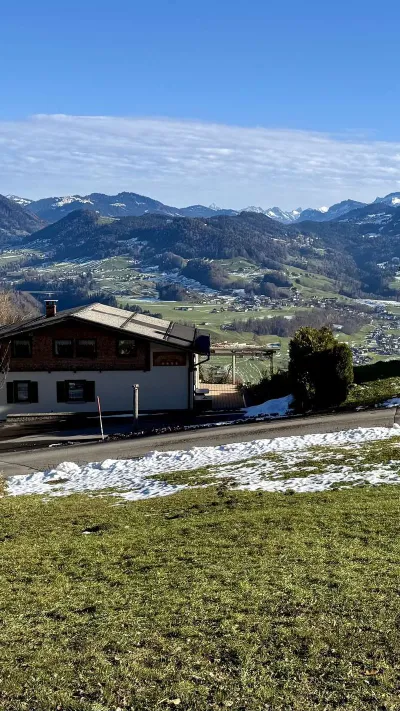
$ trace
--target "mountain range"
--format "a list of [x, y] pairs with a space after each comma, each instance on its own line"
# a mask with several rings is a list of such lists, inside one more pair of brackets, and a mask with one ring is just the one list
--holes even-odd
[[243, 211], [236, 215], [219, 215], [208, 218], [192, 218], [156, 213], [116, 218], [102, 216], [92, 210], [77, 210], [25, 238], [24, 244], [46, 253], [46, 258], [60, 261], [101, 259], [116, 255], [128, 254], [142, 263], [152, 267], [174, 260], [230, 260], [238, 257], [248, 259], [263, 268], [287, 272], [291, 265], [312, 273], [321, 274], [335, 281], [337, 292], [353, 297], [377, 295], [389, 298], [393, 293], [390, 287], [400, 263], [400, 209], [381, 202], [354, 209], [330, 221], [306, 221], [285, 225], [263, 214]]
[[232, 215], [239, 214], [234, 210], [225, 210], [213, 205], [207, 207], [200, 205], [194, 205], [183, 208], [173, 207], [151, 198], [134, 193], [122, 192], [111, 196], [100, 193], [94, 193], [84, 196], [77, 195], [45, 198], [35, 201], [13, 195], [6, 196], [11, 201], [26, 208], [41, 219], [49, 223], [55, 222], [71, 212], [80, 209], [88, 209], [107, 217], [139, 216], [147, 213], [164, 214], [171, 216], [194, 217], [208, 217], [220, 215]]
[[[319, 273], [335, 280], [339, 292], [350, 296], [370, 294], [390, 296], [390, 282], [394, 279], [400, 260], [400, 193], [392, 193], [367, 205], [350, 200], [319, 210], [304, 210], [288, 224], [277, 219], [277, 208], [271, 210], [275, 216], [271, 217], [261, 210], [221, 211], [214, 205], [208, 208], [199, 205], [185, 208], [186, 214], [157, 201], [131, 193], [121, 193], [116, 196], [93, 194], [77, 201], [76, 197], [59, 199], [51, 198], [24, 206], [19, 198], [0, 197], [0, 243], [6, 248], [17, 243], [36, 248], [49, 258], [61, 261], [75, 259], [99, 259], [119, 254], [128, 254], [149, 265], [162, 264], [166, 254], [181, 260], [248, 258], [263, 268], [286, 271], [291, 264], [313, 273]], [[116, 210], [124, 210], [123, 215], [110, 215], [109, 206]], [[60, 216], [64, 208], [67, 213], [55, 222], [54, 214]], [[52, 219], [47, 221], [42, 217], [50, 212]], [[40, 214], [33, 213], [39, 202]], [[125, 214], [132, 209], [139, 214]]]
[[[53, 223], [70, 213], [78, 209], [85, 209], [92, 210], [106, 217], [115, 217], [138, 216], [149, 213], [167, 215], [173, 217], [201, 217], [208, 218], [221, 215], [234, 216], [244, 212], [251, 212], [265, 215], [284, 224], [291, 224], [304, 221], [323, 222], [338, 219], [349, 212], [365, 207], [367, 203], [348, 199], [328, 207], [302, 209], [300, 207], [290, 211], [277, 207], [265, 208], [250, 205], [242, 210], [223, 209], [214, 204], [207, 207], [199, 204], [181, 208], [174, 207], [148, 197], [129, 192], [122, 192], [115, 195], [107, 195], [100, 193], [92, 193], [85, 196], [76, 195], [44, 198], [35, 201], [13, 195], [5, 196], [13, 203], [27, 210], [38, 217], [44, 222]], [[385, 196], [376, 198], [372, 205], [374, 210], [380, 205], [395, 207], [400, 206], [400, 192], [395, 192]]]

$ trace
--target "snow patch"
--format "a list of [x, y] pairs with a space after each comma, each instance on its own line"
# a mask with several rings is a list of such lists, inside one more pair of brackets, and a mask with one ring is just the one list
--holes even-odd
[[78, 202], [86, 204], [95, 204], [87, 198], [83, 198], [76, 195], [68, 196], [61, 197], [56, 199], [56, 202], [51, 205], [57, 208], [62, 207], [65, 205], [70, 204], [74, 202]]
[[[7, 481], [7, 491], [8, 495], [37, 494], [52, 496], [61, 496], [79, 492], [92, 492], [113, 489], [113, 494], [128, 500], [135, 500], [168, 495], [187, 487], [187, 484], [174, 485], [162, 480], [163, 475], [172, 471], [190, 471], [205, 467], [210, 469], [210, 481], [223, 477], [234, 477], [239, 488], [262, 489], [269, 491], [282, 491], [290, 488], [299, 491], [319, 491], [330, 487], [333, 481], [360, 482], [360, 476], [342, 465], [337, 469], [328, 468], [326, 473], [287, 480], [281, 478], [288, 471], [295, 471], [296, 464], [312, 446], [331, 447], [350, 445], [353, 450], [362, 443], [379, 440], [386, 440], [399, 435], [400, 428], [396, 426], [390, 429], [382, 427], [370, 428], [359, 428], [346, 431], [256, 440], [249, 442], [228, 444], [212, 447], [197, 447], [187, 450], [165, 452], [153, 451], [140, 458], [124, 460], [107, 459], [102, 462], [94, 462], [81, 466], [72, 462], [65, 462], [48, 471], [10, 477]], [[381, 466], [378, 470], [363, 472], [362, 480], [371, 483], [378, 483], [389, 480], [393, 483], [400, 483], [400, 477], [391, 470]], [[280, 471], [275, 461], [265, 457], [272, 453], [279, 453], [283, 460]]]
[[6, 198], [24, 207], [28, 206], [29, 205], [33, 202], [32, 200], [19, 197], [20, 196], [12, 195], [8, 194], [7, 196], [6, 194]]
[[400, 397], [394, 397], [392, 398], [391, 398], [382, 403], [382, 407], [387, 408], [391, 408], [395, 407], [400, 406]]
[[293, 395], [287, 395], [287, 396], [275, 399], [270, 399], [259, 405], [249, 407], [245, 409], [245, 417], [255, 417], [269, 415], [272, 417], [280, 417], [287, 416], [291, 410], [294, 399]]

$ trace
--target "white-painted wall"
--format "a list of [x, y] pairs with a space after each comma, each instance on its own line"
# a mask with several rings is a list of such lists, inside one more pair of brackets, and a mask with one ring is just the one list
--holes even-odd
[[[95, 392], [101, 398], [102, 411], [132, 411], [132, 384], [139, 384], [139, 410], [185, 410], [192, 406], [193, 373], [189, 373], [190, 354], [187, 355], [187, 366], [163, 366], [153, 367], [151, 354], [151, 369], [147, 371], [130, 370], [126, 371], [66, 371], [8, 372], [7, 382], [15, 380], [29, 380], [38, 382], [38, 403], [19, 404], [19, 403], [7, 404], [7, 389], [5, 384], [0, 390], [0, 419], [5, 419], [8, 414], [16, 414], [48, 412], [84, 412], [97, 411], [97, 403], [57, 403], [57, 381], [68, 380], [86, 380], [95, 381]], [[163, 351], [172, 350], [165, 347], [154, 346], [153, 350]]]

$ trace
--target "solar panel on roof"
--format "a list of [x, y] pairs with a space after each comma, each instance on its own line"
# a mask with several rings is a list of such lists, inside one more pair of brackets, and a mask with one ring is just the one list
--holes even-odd
[[169, 342], [179, 344], [192, 343], [194, 338], [195, 328], [187, 326], [181, 324], [173, 323], [166, 335], [166, 340]]
[[148, 316], [144, 314], [135, 314], [123, 309], [108, 306], [99, 303], [78, 307], [60, 312], [49, 321], [44, 315], [19, 324], [8, 326], [0, 326], [0, 335], [2, 339], [16, 334], [59, 323], [68, 318], [84, 321], [119, 330], [119, 331], [161, 342], [181, 348], [197, 349], [196, 352], [204, 353], [207, 346], [207, 353], [210, 347], [203, 341], [195, 342], [195, 337], [201, 334], [195, 328]]
[[156, 327], [158, 330], [162, 327], [165, 331], [169, 327], [170, 321], [163, 319], [148, 316], [144, 314], [134, 314], [134, 318], [135, 322], [138, 322], [144, 325]]

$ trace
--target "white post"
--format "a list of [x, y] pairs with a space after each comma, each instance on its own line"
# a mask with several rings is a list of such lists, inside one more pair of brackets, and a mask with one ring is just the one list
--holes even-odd
[[233, 352], [232, 355], [232, 384], [236, 384], [236, 353]]
[[100, 400], [99, 396], [97, 396], [97, 403], [99, 415], [100, 428], [102, 440], [104, 440], [104, 435], [102, 419], [101, 407]]
[[134, 429], [138, 429], [139, 415], [139, 384], [135, 384], [131, 387], [133, 387], [133, 419]]

